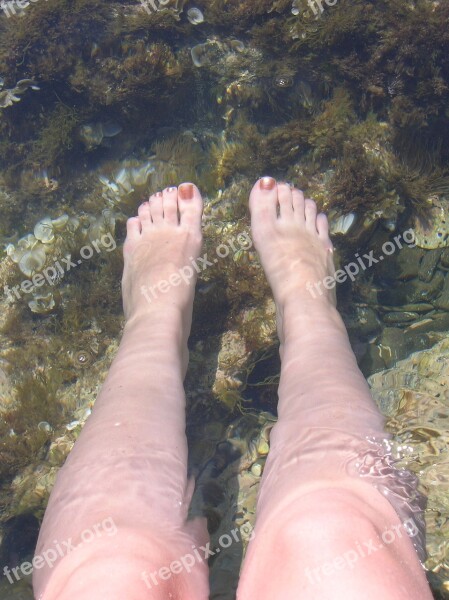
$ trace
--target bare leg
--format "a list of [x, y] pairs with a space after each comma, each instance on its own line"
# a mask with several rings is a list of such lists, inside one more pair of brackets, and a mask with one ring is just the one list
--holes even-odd
[[[254, 241], [274, 294], [277, 307], [282, 366], [279, 390], [279, 420], [272, 432], [270, 453], [265, 467], [257, 509], [255, 536], [248, 549], [237, 596], [241, 600], [345, 599], [422, 600], [432, 598], [421, 566], [410, 538], [392, 505], [373, 484], [389, 468], [382, 457], [370, 455], [368, 437], [385, 438], [383, 420], [372, 399], [367, 385], [357, 366], [343, 323], [335, 307], [334, 295], [321, 284], [321, 295], [315, 287], [307, 289], [307, 283], [320, 282], [333, 273], [332, 255], [326, 216], [316, 214], [316, 205], [299, 191], [265, 177], [253, 189], [250, 200]], [[372, 469], [371, 477], [362, 477], [366, 465]], [[393, 485], [394, 472], [388, 471]]]
[[[105, 598], [109, 600], [178, 599], [205, 600], [208, 596], [207, 565], [198, 561], [187, 570], [169, 566], [205, 541], [206, 529], [185, 523], [191, 493], [187, 480], [187, 447], [185, 435], [185, 400], [183, 384], [187, 362], [187, 340], [190, 329], [195, 280], [191, 259], [198, 257], [202, 243], [201, 228], [202, 201], [196, 186], [184, 183], [179, 189], [171, 188], [153, 196], [139, 208], [139, 216], [128, 220], [128, 233], [124, 248], [125, 266], [122, 285], [126, 324], [120, 347], [91, 415], [58, 477], [47, 508], [35, 556], [47, 556], [50, 549], [67, 548], [67, 541], [78, 547], [57, 560], [52, 568], [47, 565], [34, 569], [34, 586], [36, 597], [45, 600], [83, 600]], [[180, 276], [181, 270], [186, 276], [184, 282]]]

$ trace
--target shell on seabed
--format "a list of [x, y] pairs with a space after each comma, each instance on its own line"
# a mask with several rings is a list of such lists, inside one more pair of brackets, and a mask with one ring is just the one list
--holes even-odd
[[342, 215], [331, 221], [330, 226], [330, 232], [333, 236], [338, 234], [343, 235], [347, 234], [350, 229], [353, 225], [355, 223], [356, 217], [355, 213], [352, 212], [346, 215]]
[[259, 454], [259, 455], [264, 456], [268, 454], [270, 448], [268, 443], [266, 440], [260, 439], [257, 445], [257, 450]]
[[51, 432], [53, 429], [51, 425], [48, 422], [44, 421], [40, 421], [37, 426], [39, 430], [47, 432]]
[[65, 213], [58, 217], [57, 218], [52, 220], [52, 225], [54, 229], [59, 231], [64, 229], [69, 220], [69, 216]]
[[204, 22], [204, 16], [201, 10], [197, 8], [193, 7], [194, 8], [190, 8], [187, 12], [187, 17], [190, 23], [194, 25], [197, 25]]
[[191, 54], [192, 60], [194, 65], [199, 68], [206, 64], [207, 60], [207, 55], [206, 51], [207, 47], [207, 44], [198, 44], [191, 48]]
[[73, 436], [67, 435], [68, 434], [55, 438], [51, 443], [48, 451], [47, 458], [50, 465], [55, 466], [61, 466], [66, 458], [73, 447], [74, 443]]
[[68, 431], [72, 431], [81, 424], [79, 420], [75, 420], [69, 423], [65, 426]]
[[94, 358], [91, 352], [87, 350], [79, 350], [73, 357], [74, 365], [78, 368], [84, 368], [90, 366], [93, 362]]
[[238, 52], [243, 52], [245, 48], [245, 47], [244, 43], [241, 40], [235, 39], [229, 41], [229, 46], [231, 50], [234, 50]]
[[301, 11], [298, 0], [293, 0], [291, 10], [291, 14], [295, 15], [295, 16], [299, 15]]
[[293, 84], [293, 79], [290, 75], [286, 74], [280, 74], [275, 77], [274, 81], [274, 85], [279, 88], [288, 88], [292, 86]]
[[45, 314], [51, 312], [55, 308], [56, 304], [55, 300], [52, 293], [48, 292], [47, 294], [37, 293], [34, 294], [32, 299], [27, 303], [32, 312], [38, 314]]
[[19, 239], [15, 245], [11, 243], [6, 247], [6, 252], [13, 262], [19, 263], [21, 259], [25, 253], [33, 248], [39, 243], [33, 234], [27, 234], [27, 235]]
[[51, 243], [54, 239], [54, 227], [51, 217], [45, 217], [36, 224], [34, 228], [34, 237], [43, 243]]
[[256, 461], [251, 467], [251, 473], [256, 477], [260, 477], [262, 474], [263, 470], [263, 466], [260, 461]]
[[45, 264], [46, 259], [46, 255], [45, 250], [41, 244], [23, 254], [19, 261], [19, 267], [22, 273], [28, 277], [31, 277], [34, 273], [38, 272], [42, 269]]
[[150, 159], [142, 163], [136, 163], [136, 161], [124, 161], [120, 169], [113, 174], [111, 178], [101, 175], [99, 177], [103, 190], [102, 197], [112, 205], [115, 205], [135, 191], [136, 187], [142, 187], [146, 185], [150, 176], [155, 170], [154, 166]]

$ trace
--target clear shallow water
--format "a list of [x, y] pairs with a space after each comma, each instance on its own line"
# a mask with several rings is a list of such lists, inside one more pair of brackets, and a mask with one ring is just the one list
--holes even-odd
[[[226, 240], [248, 233], [246, 198], [254, 179], [268, 173], [304, 188], [330, 216], [341, 266], [358, 265], [358, 271], [338, 287], [340, 303], [359, 362], [366, 375], [396, 366], [397, 362], [446, 338], [448, 326], [448, 148], [448, 9], [442, 2], [374, 3], [342, 0], [314, 14], [317, 5], [282, 0], [175, 3], [149, 13], [138, 3], [51, 0], [34, 3], [13, 14], [0, 13], [0, 230], [1, 242], [0, 380], [3, 559], [9, 565], [29, 554], [54, 476], [85, 421], [114, 353], [122, 324], [119, 286], [124, 223], [149, 193], [183, 180], [195, 180], [206, 197], [206, 249], [212, 256], [221, 242], [227, 244], [227, 254], [203, 273], [198, 288], [188, 389], [192, 468], [203, 469], [241, 410], [275, 414], [278, 364], [272, 306], [264, 280], [250, 247], [232, 248]], [[390, 428], [412, 450], [404, 462], [418, 474], [430, 498], [428, 551], [433, 585], [444, 592], [447, 538], [443, 525], [447, 509], [445, 451], [447, 405], [438, 406], [438, 424], [431, 409], [433, 372], [423, 357], [419, 375], [424, 391], [408, 405], [403, 398], [399, 417], [385, 399], [380, 406], [390, 417]], [[409, 363], [399, 368], [389, 398], [396, 397], [413, 371]], [[251, 427], [233, 428], [231, 438], [246, 449], [256, 434]], [[187, 17], [189, 8], [201, 8], [205, 20], [195, 25]], [[393, 239], [412, 228], [415, 243], [398, 245]], [[43, 282], [32, 290], [25, 282], [44, 271]], [[7, 595], [19, 594], [20, 584], [7, 585]], [[370, 253], [377, 262], [366, 259], [363, 266], [356, 259]], [[380, 395], [389, 374], [377, 382]], [[222, 507], [212, 518], [225, 520]], [[446, 365], [444, 353], [434, 359]]]

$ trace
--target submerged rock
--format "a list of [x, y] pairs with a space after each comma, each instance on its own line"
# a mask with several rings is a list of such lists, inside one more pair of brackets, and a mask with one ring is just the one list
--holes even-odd
[[425, 215], [416, 215], [413, 227], [417, 246], [422, 248], [429, 249], [441, 248], [448, 246], [449, 230], [449, 201], [437, 197], [433, 197], [429, 199], [431, 203], [431, 208], [426, 211]]
[[395, 254], [394, 259], [385, 260], [376, 265], [376, 270], [375, 274], [376, 280], [387, 282], [396, 282], [397, 280], [406, 281], [416, 278], [420, 272], [422, 259], [426, 253], [423, 249], [415, 247], [404, 246]]
[[434, 302], [436, 308], [449, 311], [449, 277], [446, 273], [446, 275], [443, 288], [440, 295], [436, 299]]
[[381, 368], [390, 368], [395, 365], [397, 361], [402, 360], [417, 350], [423, 350], [431, 347], [435, 340], [439, 338], [419, 329], [413, 329], [409, 328], [405, 330], [402, 328], [390, 326], [384, 328], [379, 340], [373, 347], [373, 351], [381, 358], [381, 362], [376, 364]]
[[384, 322], [388, 324], [401, 324], [408, 323], [415, 320], [419, 317], [418, 313], [410, 312], [400, 312], [396, 312], [386, 313], [383, 318]]
[[442, 253], [442, 249], [437, 249], [433, 250], [430, 250], [424, 253], [420, 265], [418, 273], [420, 279], [426, 282], [430, 282], [434, 274], [440, 259]]
[[449, 411], [449, 338], [445, 338], [430, 349], [414, 353], [408, 358], [399, 362], [391, 369], [374, 374], [368, 379], [374, 399], [388, 419], [387, 427], [395, 435], [395, 450], [404, 467], [411, 470], [419, 476], [420, 482], [428, 497], [428, 504], [425, 516], [427, 531], [427, 548], [428, 556], [425, 566], [430, 572], [432, 584], [443, 591], [449, 587], [449, 570], [445, 558], [449, 552], [449, 509], [447, 501], [449, 494], [449, 464], [447, 460], [447, 449], [449, 441], [447, 422]]
[[446, 268], [449, 268], [449, 248], [445, 248], [447, 249], [443, 249], [440, 259], [441, 265]]
[[[269, 447], [270, 431], [277, 419], [269, 413], [244, 415], [230, 423], [224, 435], [225, 440], [217, 444], [213, 455], [203, 467], [197, 483], [191, 509], [193, 515], [204, 514], [208, 516], [209, 528], [211, 535], [211, 547], [220, 549], [211, 566], [211, 599], [223, 599], [230, 600], [235, 597], [239, 571], [255, 524], [257, 495]], [[234, 543], [225, 548], [219, 542], [222, 535], [229, 535], [233, 530], [235, 534]], [[200, 442], [199, 436], [198, 441], [193, 443], [193, 452]]]
[[444, 279], [444, 275], [438, 270], [429, 282], [425, 282], [415, 279], [387, 289], [379, 292], [378, 297], [380, 303], [387, 306], [400, 306], [407, 303], [414, 303], [422, 301], [427, 302], [435, 298], [443, 287]]

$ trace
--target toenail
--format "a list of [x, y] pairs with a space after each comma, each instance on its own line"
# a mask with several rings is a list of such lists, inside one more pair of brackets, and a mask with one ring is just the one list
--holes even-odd
[[272, 177], [264, 177], [260, 179], [260, 188], [264, 190], [271, 190], [275, 188], [276, 182]]
[[178, 190], [180, 195], [181, 199], [188, 200], [192, 199], [194, 194], [194, 191], [193, 184], [188, 183], [190, 184], [184, 184], [180, 186]]
[[172, 186], [167, 188], [167, 192], [173, 193], [173, 192], [177, 191], [177, 187]]
[[154, 196], [157, 197], [161, 197], [163, 195], [161, 191], [159, 191], [155, 193]]

